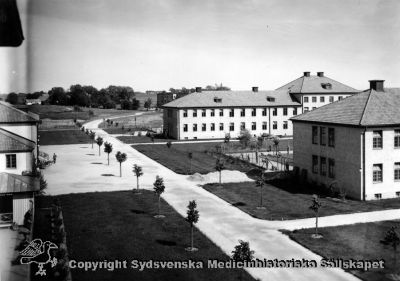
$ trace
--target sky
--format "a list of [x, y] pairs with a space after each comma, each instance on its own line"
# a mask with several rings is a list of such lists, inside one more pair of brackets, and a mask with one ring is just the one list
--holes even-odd
[[262, 90], [272, 90], [301, 76], [304, 71], [310, 71], [314, 76], [317, 71], [324, 71], [326, 76], [358, 89], [367, 89], [369, 79], [384, 79], [386, 87], [400, 87], [400, 1], [395, 0], [234, 0], [17, 0], [23, 24], [26, 39], [20, 48], [0, 48], [0, 75], [5, 78], [0, 85], [0, 93], [19, 92], [46, 91], [56, 86], [67, 88], [73, 84], [91, 85], [100, 88], [112, 85], [131, 86], [135, 91], [155, 90], [212, 85], [221, 83], [235, 90], [245, 90], [257, 85]]

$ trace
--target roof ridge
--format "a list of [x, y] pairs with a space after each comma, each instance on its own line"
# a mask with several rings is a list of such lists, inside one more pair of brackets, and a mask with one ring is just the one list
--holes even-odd
[[275, 89], [276, 90], [278, 90], [285, 87], [303, 77], [305, 76], [300, 76], [302, 77], [299, 77], [281, 86]]
[[304, 84], [305, 76], [303, 76], [299, 78], [303, 78], [302, 81], [300, 88], [300, 91], [298, 92], [302, 93], [303, 86]]
[[368, 106], [372, 92], [372, 90], [369, 90], [369, 94], [363, 110], [359, 124], [361, 127], [365, 114], [366, 110]]
[[356, 91], [354, 92], [360, 92], [360, 90], [358, 90], [345, 84], [338, 81], [329, 77], [325, 76], [323, 76], [333, 81], [335, 81], [335, 82], [347, 87], [352, 89]]

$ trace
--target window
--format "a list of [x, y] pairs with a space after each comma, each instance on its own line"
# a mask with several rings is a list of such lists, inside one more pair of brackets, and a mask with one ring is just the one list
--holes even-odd
[[395, 164], [394, 162], [394, 180], [400, 180], [400, 162], [396, 162]]
[[206, 124], [204, 122], [202, 125], [202, 131], [206, 131]]
[[293, 114], [294, 116], [297, 115], [297, 108], [294, 108], [293, 110]]
[[374, 183], [378, 183], [383, 181], [382, 170], [382, 164], [374, 164], [373, 167], [373, 181]]
[[245, 116], [245, 109], [241, 109], [241, 111], [240, 116], [243, 117]]
[[283, 108], [283, 115], [286, 116], [288, 115], [288, 110], [285, 106], [285, 108]]
[[320, 145], [321, 145], [325, 146], [326, 144], [326, 127], [320, 127]]
[[318, 144], [318, 127], [316, 126], [312, 126], [312, 144]]
[[284, 121], [283, 124], [283, 129], [288, 129], [288, 121]]
[[16, 161], [16, 154], [7, 154], [6, 157], [6, 168], [17, 168]]
[[394, 133], [394, 147], [396, 148], [400, 148], [400, 130], [395, 130]]
[[304, 107], [304, 112], [308, 112], [309, 111], [309, 107]]
[[197, 130], [197, 124], [193, 124], [193, 131], [196, 132]]
[[183, 127], [183, 131], [186, 132], [188, 131], [188, 124], [184, 124]]
[[335, 160], [330, 158], [328, 160], [328, 176], [331, 178], [335, 178]]
[[267, 130], [267, 122], [263, 122], [262, 125], [262, 130]]
[[230, 131], [234, 131], [234, 123], [230, 123], [229, 128]]
[[309, 97], [304, 97], [304, 103], [308, 103], [309, 101]]
[[256, 116], [256, 108], [253, 108], [251, 114], [251, 116]]
[[343, 99], [343, 96], [339, 96], [338, 99], [339, 101]]
[[400, 196], [400, 192], [396, 192], [395, 194], [398, 199]]
[[325, 97], [321, 96], [320, 98], [320, 102], [324, 103], [325, 101]]
[[211, 131], [215, 131], [215, 123], [211, 123], [211, 129], [210, 127]]
[[320, 173], [322, 176], [326, 176], [326, 159], [325, 157], [321, 157], [320, 160]]
[[215, 110], [213, 109], [211, 109], [211, 117], [214, 117], [215, 115]]
[[277, 108], [273, 108], [273, 116], [277, 116]]
[[333, 147], [335, 146], [335, 129], [333, 128], [328, 128], [328, 146]]
[[229, 113], [229, 115], [230, 117], [234, 117], [234, 109], [231, 109]]
[[373, 131], [373, 149], [381, 149], [382, 147], [382, 131]]
[[202, 111], [202, 117], [206, 117], [206, 110], [204, 108]]
[[314, 173], [318, 173], [318, 156], [312, 155], [312, 172]]
[[376, 193], [378, 194], [374, 194], [376, 200], [377, 199], [381, 199], [382, 198], [382, 194], [380, 193]]
[[224, 110], [222, 109], [220, 109], [219, 114], [220, 117], [223, 117], [224, 115]]
[[273, 121], [273, 129], [277, 129], [278, 128], [277, 121]]
[[314, 110], [318, 107], [312, 107], [312, 110]]
[[317, 97], [312, 97], [312, 103], [316, 103], [317, 101]]
[[334, 96], [329, 96], [329, 101], [330, 103], [334, 102]]
[[193, 110], [193, 117], [197, 117], [197, 110]]
[[252, 130], [256, 130], [256, 122], [252, 122], [251, 128]]
[[219, 130], [222, 131], [224, 130], [224, 123], [220, 123], [219, 126]]
[[187, 117], [188, 115], [187, 110], [184, 110], [183, 113], [183, 117]]
[[244, 130], [245, 128], [245, 122], [241, 122], [240, 125], [240, 130]]
[[262, 116], [267, 116], [267, 109], [265, 108], [263, 108], [262, 112]]

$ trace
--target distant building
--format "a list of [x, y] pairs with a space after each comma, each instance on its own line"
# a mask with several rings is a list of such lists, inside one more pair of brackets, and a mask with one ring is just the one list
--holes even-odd
[[173, 93], [169, 92], [159, 92], [161, 93], [157, 93], [157, 107], [159, 108], [163, 106], [163, 105], [172, 101], [176, 99], [180, 98], [189, 94], [188, 92], [177, 92]]
[[370, 80], [370, 89], [342, 100], [322, 107], [310, 112], [291, 118], [293, 122], [294, 138], [294, 165], [298, 170], [301, 177], [308, 181], [328, 186], [334, 186], [345, 191], [349, 197], [365, 200], [400, 197], [400, 89], [384, 89], [384, 80]]
[[39, 97], [38, 99], [26, 99], [25, 104], [28, 105], [32, 105], [36, 104], [41, 105], [42, 101]]

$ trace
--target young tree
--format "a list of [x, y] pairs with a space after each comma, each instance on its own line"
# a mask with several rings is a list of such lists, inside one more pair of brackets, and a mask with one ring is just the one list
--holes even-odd
[[263, 175], [261, 175], [260, 178], [258, 178], [256, 182], [256, 187], [257, 185], [260, 189], [260, 205], [256, 208], [259, 209], [265, 209], [265, 207], [263, 205], [263, 187], [265, 183], [264, 180]]
[[103, 143], [103, 138], [99, 137], [97, 137], [96, 140], [96, 142], [99, 147], [99, 157], [100, 155], [100, 149]]
[[143, 175], [142, 167], [137, 165], [138, 164], [134, 164], [133, 168], [133, 172], [137, 178], [137, 192], [139, 189], [139, 177]]
[[224, 143], [229, 143], [231, 138], [230, 134], [228, 133], [226, 133], [224, 139]]
[[109, 166], [109, 155], [112, 151], [113, 150], [112, 145], [111, 143], [105, 142], [104, 145], [104, 152], [108, 154], [107, 155], [108, 164]]
[[[235, 246], [234, 250], [232, 252], [232, 259], [237, 262], [249, 262], [253, 260], [254, 256], [254, 251], [251, 250], [249, 244], [249, 242], [244, 242], [246, 241], [239, 240], [239, 244]], [[242, 280], [242, 274], [243, 270], [241, 270], [240, 273], [240, 280]]]
[[45, 190], [46, 190], [48, 185], [47, 182], [44, 177], [42, 173], [39, 173], [39, 181], [40, 185], [39, 185], [40, 187], [38, 193], [38, 195], [44, 195], [46, 194]]
[[169, 149], [170, 149], [172, 145], [171, 141], [168, 141], [166, 144]]
[[152, 103], [152, 99], [150, 97], [145, 101], [144, 106], [145, 107], [147, 111], [151, 108]]
[[116, 154], [116, 158], [120, 165], [120, 177], [122, 177], [122, 163], [126, 161], [127, 159], [127, 155], [125, 153], [121, 153], [119, 150]]
[[279, 156], [278, 151], [280, 139], [278, 137], [274, 137], [273, 139], [274, 147], [275, 145], [276, 157], [276, 166], [278, 170], [278, 165], [279, 159], [278, 161]]
[[397, 261], [396, 256], [397, 247], [398, 247], [400, 243], [400, 239], [399, 235], [396, 231], [396, 227], [394, 226], [392, 226], [386, 233], [384, 239], [380, 241], [382, 244], [392, 246], [392, 247], [394, 251], [394, 255], [393, 262], [396, 267]]
[[93, 150], [93, 144], [95, 140], [95, 136], [96, 136], [94, 132], [92, 131], [90, 131], [89, 136], [91, 140], [92, 148]]
[[322, 235], [318, 234], [318, 218], [319, 210], [322, 205], [320, 201], [319, 200], [318, 196], [314, 194], [313, 197], [311, 206], [309, 208], [313, 211], [314, 211], [316, 218], [315, 230], [315, 234], [312, 235], [312, 238], [322, 238]]
[[193, 234], [194, 224], [196, 224], [198, 222], [199, 218], [199, 211], [195, 208], [197, 208], [197, 204], [196, 204], [195, 200], [189, 202], [187, 213], [186, 221], [189, 222], [191, 229], [191, 246], [185, 249], [188, 251], [197, 251], [198, 249], [193, 246]]
[[238, 138], [239, 138], [239, 142], [241, 143], [242, 147], [246, 147], [248, 146], [250, 142], [252, 137], [250, 133], [247, 129], [244, 129], [240, 131], [240, 134]]
[[216, 162], [215, 170], [219, 172], [219, 184], [221, 187], [221, 174], [223, 169], [225, 169], [223, 162], [222, 162], [219, 158]]
[[192, 165], [193, 153], [191, 152], [188, 153], [189, 163], [189, 174], [192, 174]]
[[153, 184], [155, 194], [158, 196], [158, 215], [154, 216], [157, 218], [162, 218], [166, 216], [161, 215], [160, 212], [160, 200], [161, 194], [165, 191], [165, 187], [164, 183], [163, 178], [162, 178], [157, 175], [156, 177], [156, 181]]

